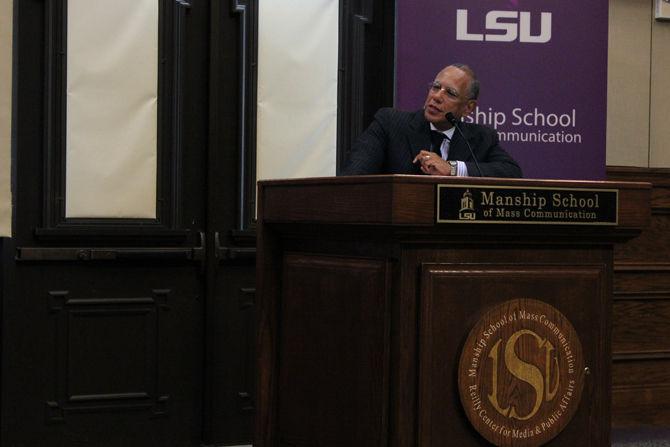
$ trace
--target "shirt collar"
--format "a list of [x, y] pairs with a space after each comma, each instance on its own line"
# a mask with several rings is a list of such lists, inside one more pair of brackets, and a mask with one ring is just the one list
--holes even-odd
[[436, 128], [433, 123], [429, 123], [430, 125], [431, 130], [438, 132], [443, 133], [449, 141], [451, 140], [455, 131], [455, 127], [453, 126], [449, 129], [445, 131], [441, 131]]

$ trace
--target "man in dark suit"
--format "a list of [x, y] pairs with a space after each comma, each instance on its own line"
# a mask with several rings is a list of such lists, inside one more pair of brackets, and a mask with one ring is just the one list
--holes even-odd
[[[446, 116], [449, 111], [458, 120], [475, 110], [479, 91], [479, 83], [474, 72], [467, 65], [453, 63], [439, 72], [430, 86], [423, 110], [415, 112], [405, 112], [389, 108], [380, 109], [376, 114], [373, 122], [360, 136], [352, 148], [348, 162], [340, 175], [393, 174], [418, 174], [497, 177], [522, 177], [522, 172], [518, 164], [500, 147], [496, 131], [485, 126], [460, 122], [461, 135]], [[478, 162], [479, 170], [463, 137], [467, 138]]]

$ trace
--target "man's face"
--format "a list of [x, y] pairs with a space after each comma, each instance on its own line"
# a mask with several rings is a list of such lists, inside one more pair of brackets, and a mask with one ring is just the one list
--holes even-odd
[[428, 94], [424, 106], [424, 115], [427, 121], [431, 122], [437, 128], [441, 130], [449, 129], [452, 125], [445, 118], [446, 113], [452, 112], [457, 119], [467, 115], [473, 111], [476, 105], [476, 100], [469, 98], [469, 92], [470, 76], [459, 68], [450, 66], [439, 72], [434, 81], [433, 87], [429, 88]]

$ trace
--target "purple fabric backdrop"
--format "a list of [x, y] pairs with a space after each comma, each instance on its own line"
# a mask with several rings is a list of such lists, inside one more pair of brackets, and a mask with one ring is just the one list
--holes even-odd
[[[481, 85], [478, 109], [470, 119], [497, 129], [501, 143], [521, 164], [526, 178], [603, 179], [605, 174], [608, 0], [566, 0], [560, 1], [530, 0], [398, 0], [397, 19], [396, 106], [401, 109], [416, 110], [422, 106], [427, 92], [426, 86], [443, 66], [453, 62], [464, 62], [477, 72]], [[505, 35], [509, 41], [496, 41]], [[550, 13], [550, 28], [547, 20]], [[542, 43], [527, 40], [547, 41]]]

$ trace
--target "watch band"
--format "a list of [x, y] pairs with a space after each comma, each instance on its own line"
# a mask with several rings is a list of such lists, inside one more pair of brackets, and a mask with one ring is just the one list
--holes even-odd
[[457, 161], [448, 161], [448, 162], [450, 166], [450, 176], [455, 176], [457, 175], [457, 171], [458, 163]]

